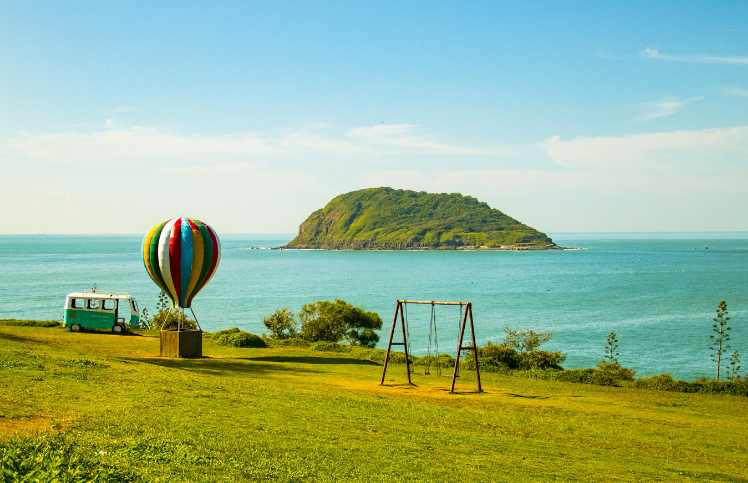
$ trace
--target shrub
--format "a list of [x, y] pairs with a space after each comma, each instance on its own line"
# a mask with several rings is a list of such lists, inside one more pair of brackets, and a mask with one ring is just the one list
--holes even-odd
[[[554, 352], [535, 350], [524, 352], [520, 352], [510, 345], [506, 343], [497, 344], [489, 342], [486, 346], [480, 347], [478, 352], [481, 368], [489, 372], [497, 372], [522, 369], [524, 370], [539, 369], [539, 370], [562, 369], [561, 364], [565, 359], [565, 354], [560, 352]], [[465, 357], [465, 363], [468, 368], [473, 369], [474, 363], [471, 357]]]
[[314, 343], [310, 346], [311, 350], [321, 352], [351, 352], [352, 348], [350, 345], [342, 345], [336, 342], [319, 341]]
[[264, 324], [270, 332], [270, 337], [276, 339], [287, 339], [297, 337], [297, 323], [291, 311], [287, 308], [282, 308], [277, 310], [272, 314], [264, 318], [263, 322]]
[[538, 369], [542, 370], [555, 369], [562, 369], [561, 364], [565, 359], [566, 355], [561, 352], [555, 352], [534, 350], [519, 354], [520, 360], [520, 368], [525, 369]]
[[217, 332], [212, 336], [215, 342], [220, 345], [247, 348], [263, 348], [268, 346], [261, 337], [251, 333], [243, 331], [237, 328], [232, 328]]
[[310, 344], [310, 342], [298, 337], [293, 337], [295, 338], [281, 339], [267, 338], [265, 342], [272, 346], [283, 347], [308, 347]]
[[593, 384], [595, 379], [594, 375], [596, 370], [593, 368], [579, 368], [577, 369], [570, 369], [564, 370], [557, 374], [556, 379], [560, 381], [588, 384]]
[[610, 376], [617, 381], [633, 381], [636, 372], [632, 369], [623, 367], [617, 362], [610, 362], [600, 361], [596, 368], [598, 372], [604, 373]]
[[192, 320], [187, 318], [181, 310], [174, 308], [166, 308], [158, 311], [150, 320], [150, 328], [158, 330], [174, 330], [180, 327], [184, 329], [196, 329], [197, 327], [196, 323]]
[[552, 338], [552, 334], [548, 332], [537, 332], [531, 329], [520, 329], [518, 330], [507, 327], [504, 329], [505, 335], [505, 340], [504, 344], [518, 352], [531, 352], [537, 350], [539, 346], [547, 342]]
[[320, 341], [337, 342], [344, 338], [352, 344], [373, 348], [380, 337], [373, 331], [382, 327], [382, 321], [379, 315], [373, 312], [369, 312], [341, 300], [334, 301], [320, 301], [304, 305], [301, 310], [299, 316], [301, 320], [301, 337], [309, 341]]
[[[520, 368], [520, 354], [514, 349], [505, 344], [498, 344], [489, 342], [487, 345], [479, 348], [478, 352], [481, 368], [489, 372], [514, 369]], [[470, 369], [474, 369], [474, 363], [472, 357], [466, 358], [466, 364]]]
[[637, 388], [675, 392], [698, 393], [716, 393], [729, 394], [743, 396], [748, 396], [748, 379], [737, 379], [734, 381], [724, 381], [708, 380], [704, 379], [693, 382], [674, 380], [670, 374], [662, 374], [653, 376], [641, 378], [633, 382], [632, 386]]

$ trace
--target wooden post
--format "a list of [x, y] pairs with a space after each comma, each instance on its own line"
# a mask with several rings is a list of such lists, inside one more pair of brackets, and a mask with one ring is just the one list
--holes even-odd
[[457, 349], [454, 368], [451, 386], [450, 393], [454, 393], [455, 383], [456, 385], [456, 379], [459, 369], [460, 362], [462, 349], [462, 345], [467, 318], [469, 313], [471, 309], [471, 303], [468, 303], [460, 325], [460, 330], [458, 339], [457, 344]]
[[402, 309], [399, 299], [396, 303], [396, 309], [394, 313], [389, 339], [388, 346], [381, 378], [380, 385], [384, 384], [392, 347], [394, 333], [397, 322], [398, 314]]
[[479, 393], [483, 392], [481, 382], [480, 375], [479, 360], [478, 349], [476, 341], [472, 308], [471, 303], [469, 308], [470, 314], [470, 319], [471, 335], [474, 360], [476, 372], [477, 384], [477, 388]]
[[409, 357], [408, 342], [408, 336], [407, 323], [404, 317], [404, 311], [401, 307], [400, 314], [401, 323], [403, 334], [403, 340], [404, 350], [406, 361], [406, 368], [408, 380], [408, 384], [412, 386], [410, 363]]

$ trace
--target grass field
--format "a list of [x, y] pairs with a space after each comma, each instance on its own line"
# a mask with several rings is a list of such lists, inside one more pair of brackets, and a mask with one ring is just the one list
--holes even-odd
[[[380, 365], [338, 354], [324, 354], [296, 348], [228, 349], [206, 341], [202, 360], [160, 360], [158, 338], [71, 333], [58, 328], [0, 326], [0, 450], [6, 453], [0, 461], [9, 461], [9, 449], [53, 435], [72, 445], [66, 456], [121, 471], [120, 477], [149, 480], [336, 479], [503, 480], [526, 479], [668, 479], [748, 480], [748, 398], [723, 395], [670, 393], [577, 384], [484, 374], [485, 394], [448, 394], [449, 377], [415, 375], [416, 388], [396, 384], [404, 381], [404, 365], [392, 366], [390, 385], [379, 387]], [[463, 389], [473, 390], [473, 381], [466, 372], [460, 382]]]

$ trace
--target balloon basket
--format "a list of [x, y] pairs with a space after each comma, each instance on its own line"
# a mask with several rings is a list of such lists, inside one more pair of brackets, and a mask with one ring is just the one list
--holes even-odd
[[177, 330], [162, 330], [160, 333], [160, 353], [161, 357], [178, 358], [198, 358], [202, 357], [202, 330], [196, 329], [181, 329]]

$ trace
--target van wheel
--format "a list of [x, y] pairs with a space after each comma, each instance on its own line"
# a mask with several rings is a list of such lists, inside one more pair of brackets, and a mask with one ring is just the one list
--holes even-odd
[[112, 328], [112, 332], [115, 334], [122, 334], [126, 331], [125, 330], [124, 326], [118, 323], [115, 323]]
[[70, 331], [75, 332], [79, 332], [81, 331], [81, 327], [80, 325], [76, 323], [77, 324], [72, 324], [70, 327]]

